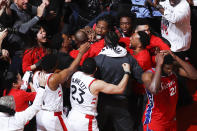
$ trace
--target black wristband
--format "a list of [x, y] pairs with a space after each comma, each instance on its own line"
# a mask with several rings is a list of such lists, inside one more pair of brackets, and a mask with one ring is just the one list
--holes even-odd
[[132, 73], [130, 72], [125, 71], [124, 74], [126, 74], [130, 75]]
[[45, 89], [45, 87], [43, 86], [38, 85], [40, 86], [38, 87]]
[[39, 16], [35, 16], [36, 18], [36, 19], [40, 20], [41, 18]]

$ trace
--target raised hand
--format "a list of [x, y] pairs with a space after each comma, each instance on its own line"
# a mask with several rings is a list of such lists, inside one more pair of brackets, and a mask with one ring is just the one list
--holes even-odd
[[83, 54], [87, 52], [90, 47], [90, 43], [89, 42], [85, 42], [87, 43], [82, 44], [79, 49], [79, 53]]
[[175, 54], [173, 54], [171, 50], [162, 50], [159, 52], [165, 54], [163, 55], [167, 55], [170, 54], [174, 59], [176, 57]]
[[162, 53], [158, 53], [156, 56], [156, 63], [159, 67], [160, 66], [162, 65], [164, 61], [164, 56], [167, 54]]
[[47, 81], [46, 74], [44, 72], [40, 72], [38, 79], [39, 81], [39, 86], [41, 87], [45, 87], [46, 83], [47, 85]]
[[43, 2], [39, 7], [38, 5], [37, 11], [37, 15], [38, 17], [42, 17], [44, 13], [44, 11], [46, 7], [47, 5], [48, 7], [48, 3], [47, 2]]

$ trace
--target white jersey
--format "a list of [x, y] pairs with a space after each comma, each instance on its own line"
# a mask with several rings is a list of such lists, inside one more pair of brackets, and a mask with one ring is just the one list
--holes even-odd
[[[42, 109], [45, 110], [49, 111], [58, 112], [63, 110], [63, 94], [61, 85], [59, 83], [59, 87], [55, 91], [51, 90], [48, 86], [48, 81], [51, 76], [52, 74], [53, 76], [52, 72], [51, 74], [48, 74], [46, 75], [47, 79], [47, 83], [45, 87], [46, 92], [44, 98]], [[37, 93], [37, 90], [39, 86], [38, 80], [38, 76], [40, 72], [39, 71], [35, 73], [33, 77], [33, 86]]]
[[85, 73], [79, 71], [75, 73], [74, 73], [71, 79], [70, 94], [70, 100], [72, 108], [72, 110], [76, 110], [82, 113], [95, 116], [97, 115], [97, 109], [96, 111], [98, 99], [98, 95], [94, 95], [90, 93], [89, 87], [95, 79], [95, 78], [92, 77], [85, 74]]

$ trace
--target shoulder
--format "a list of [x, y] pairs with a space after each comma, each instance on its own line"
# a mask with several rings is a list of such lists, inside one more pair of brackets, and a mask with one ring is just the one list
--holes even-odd
[[142, 81], [145, 83], [152, 80], [152, 76], [154, 75], [152, 71], [151, 73], [149, 70], [145, 72], [142, 74]]

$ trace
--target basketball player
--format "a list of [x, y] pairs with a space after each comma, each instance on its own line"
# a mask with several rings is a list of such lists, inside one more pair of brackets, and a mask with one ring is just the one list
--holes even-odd
[[[36, 116], [37, 125], [37, 129], [38, 131], [42, 130], [55, 131], [67, 131], [67, 129], [64, 122], [63, 121], [62, 115], [63, 111], [63, 94], [61, 84], [62, 84], [69, 79], [69, 78], [77, 68], [83, 54], [88, 50], [90, 45], [89, 43], [84, 43], [86, 44], [81, 45], [79, 49], [79, 52], [77, 57], [72, 63], [69, 67], [57, 73], [53, 73], [57, 65], [57, 55], [53, 54], [48, 55], [44, 57], [42, 63], [41, 62], [41, 67], [44, 72], [46, 72], [47, 81], [47, 85], [45, 86], [46, 90], [46, 95], [44, 99], [44, 103], [41, 112], [40, 110]], [[37, 85], [37, 76], [38, 78], [40, 72], [36, 72], [33, 77], [33, 85]], [[35, 90], [37, 90], [36, 87]]]
[[72, 108], [70, 112], [69, 113], [68, 118], [66, 123], [69, 131], [79, 131], [97, 131], [99, 130], [97, 124], [96, 118], [97, 114], [97, 106], [98, 96], [99, 92], [101, 92], [109, 94], [121, 94], [124, 90], [127, 85], [130, 73], [130, 65], [126, 63], [122, 64], [123, 70], [125, 73], [122, 79], [118, 85], [115, 85], [107, 83], [101, 80], [94, 79], [94, 75], [96, 71], [96, 63], [94, 59], [93, 58], [89, 58], [84, 61], [84, 62], [82, 66], [82, 71], [79, 71], [74, 74], [73, 75], [71, 79], [71, 84], [70, 89], [71, 87], [70, 94], [70, 99]]
[[176, 74], [175, 73], [173, 62], [175, 61], [179, 63], [181, 67], [177, 69], [178, 74], [185, 77], [192, 79], [197, 79], [197, 71], [193, 66], [182, 60], [177, 56], [172, 53], [171, 51], [166, 51], [166, 50], [159, 53], [156, 57], [156, 68], [153, 68], [147, 71], [142, 75], [142, 79], [146, 87], [146, 90], [149, 101], [144, 115], [144, 130], [147, 131], [175, 131], [177, 130], [176, 125], [176, 107], [178, 95], [177, 78]]

